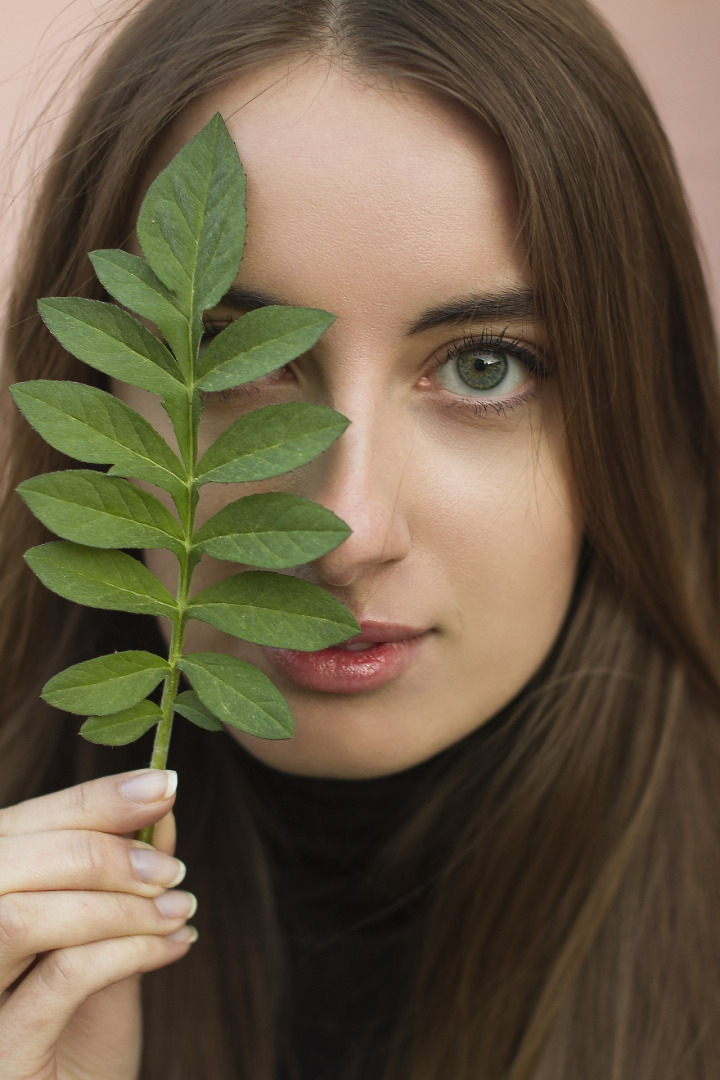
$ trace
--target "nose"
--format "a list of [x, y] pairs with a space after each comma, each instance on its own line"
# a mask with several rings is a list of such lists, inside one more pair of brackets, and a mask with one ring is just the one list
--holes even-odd
[[334, 445], [316, 462], [314, 490], [305, 492], [310, 498], [331, 510], [346, 523], [352, 531], [350, 536], [338, 547], [312, 564], [321, 582], [339, 588], [369, 582], [379, 570], [391, 568], [407, 557], [412, 545], [408, 519], [411, 449], [406, 438], [380, 416], [357, 417]]

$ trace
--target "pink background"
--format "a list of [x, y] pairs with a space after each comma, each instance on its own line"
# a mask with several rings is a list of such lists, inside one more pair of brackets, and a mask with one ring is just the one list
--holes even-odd
[[[675, 147], [704, 249], [716, 310], [720, 314], [720, 155], [719, 125], [720, 71], [717, 56], [720, 45], [720, 3], [716, 0], [597, 0], [596, 5], [614, 26], [645, 81]], [[3, 228], [0, 234], [0, 280], [6, 279], [19, 238], [19, 221], [28, 198], [27, 179], [52, 144], [53, 123], [43, 123], [23, 145], [23, 136], [34, 126], [38, 114], [88, 39], [87, 25], [100, 25], [126, 6], [123, 0], [1, 0], [2, 26], [0, 37], [0, 129], [0, 193]], [[62, 114], [64, 100], [61, 96], [52, 112]]]

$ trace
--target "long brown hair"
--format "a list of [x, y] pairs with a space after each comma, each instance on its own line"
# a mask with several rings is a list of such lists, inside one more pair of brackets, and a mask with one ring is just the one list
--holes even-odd
[[[720, 859], [720, 689], [717, 664], [720, 629], [720, 391], [711, 317], [690, 223], [670, 150], [643, 89], [605, 26], [582, 0], [152, 0], [136, 5], [79, 100], [47, 175], [18, 268], [6, 348], [7, 378], [94, 378], [50, 340], [35, 314], [38, 296], [101, 295], [85, 254], [91, 249], [123, 245], [148, 155], [171, 120], [197, 96], [228, 78], [286, 56], [330, 55], [364, 73], [413, 81], [463, 105], [503, 137], [513, 164], [537, 296], [558, 371], [570, 455], [587, 540], [571, 609], [552, 654], [491, 740], [466, 740], [462, 754], [383, 852], [383, 872], [407, 890], [424, 881], [422, 929], [388, 1061], [387, 1080], [711, 1080], [720, 1062]], [[174, 766], [187, 769], [182, 850], [199, 896], [202, 942], [184, 963], [146, 978], [149, 1025], [143, 1077], [272, 1080], [282, 1024], [282, 947], [278, 937], [271, 879], [251, 800], [214, 739], [189, 733], [176, 740]], [[45, 537], [14, 495], [3, 508], [0, 650], [6, 672], [0, 738], [0, 802], [9, 803], [98, 771], [124, 768], [128, 756], [78, 744], [75, 728], [37, 703], [38, 688], [60, 666], [141, 632], [134, 623], [73, 610], [44, 591], [23, 566], [21, 551]], [[12, 488], [28, 475], [67, 464], [8, 413], [7, 470]]]

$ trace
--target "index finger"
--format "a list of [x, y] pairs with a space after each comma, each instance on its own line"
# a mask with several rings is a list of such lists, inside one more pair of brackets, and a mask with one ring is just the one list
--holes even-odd
[[85, 782], [58, 792], [34, 798], [0, 810], [0, 835], [14, 835], [79, 828], [119, 834], [133, 832], [156, 821], [167, 813], [173, 803], [177, 784], [177, 773], [171, 770], [143, 769]]

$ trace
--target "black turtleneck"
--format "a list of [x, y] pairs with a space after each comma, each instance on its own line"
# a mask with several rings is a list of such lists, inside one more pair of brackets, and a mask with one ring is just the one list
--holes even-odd
[[[430, 759], [403, 772], [379, 778], [359, 780], [324, 779], [286, 774], [265, 765], [238, 747], [244, 770], [269, 826], [266, 838], [273, 862], [281, 925], [285, 936], [289, 971], [288, 1031], [293, 1060], [285, 1063], [280, 1080], [342, 1080], [351, 1064], [364, 1061], [359, 1076], [380, 1075], [387, 1042], [409, 968], [422, 912], [422, 894], [400, 895], [375, 873], [375, 863], [382, 847], [464, 750], [465, 739]], [[467, 738], [484, 741], [504, 723], [500, 715]]]

